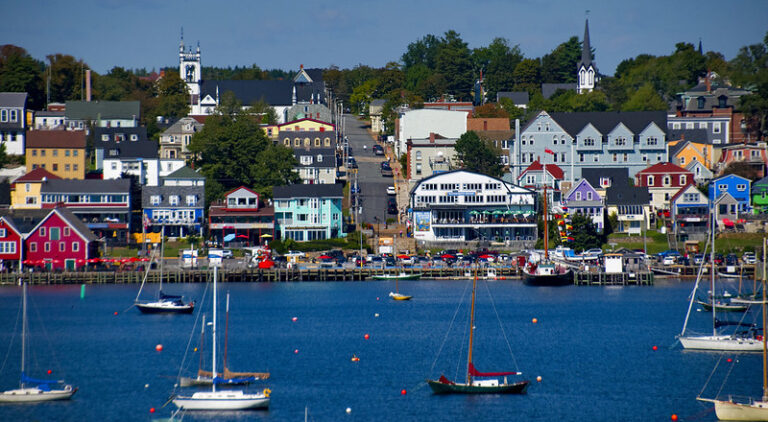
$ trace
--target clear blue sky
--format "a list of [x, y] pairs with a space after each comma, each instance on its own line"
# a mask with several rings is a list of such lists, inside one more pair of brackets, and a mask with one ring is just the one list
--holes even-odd
[[223, 67], [255, 64], [264, 69], [296, 70], [301, 63], [308, 67], [327, 67], [331, 65], [347, 68], [362, 64], [378, 67], [399, 59], [408, 44], [428, 34], [441, 35], [450, 28], [458, 31], [471, 48], [486, 46], [496, 37], [507, 38], [511, 45], [518, 44], [526, 57], [541, 57], [574, 34], [582, 38], [586, 8], [590, 10], [590, 33], [600, 73], [611, 75], [622, 60], [644, 53], [663, 55], [671, 53], [677, 42], [684, 41], [696, 44], [701, 37], [705, 51], [720, 51], [728, 59], [734, 58], [741, 46], [762, 42], [768, 28], [768, 0], [643, 0], [639, 1], [497, 0], [453, 0], [431, 1], [412, 0], [264, 1], [253, 0], [213, 1], [189, 0], [0, 0], [0, 9], [4, 18], [0, 27], [0, 44], [10, 43], [22, 47], [39, 60], [52, 53], [70, 54], [85, 61], [97, 72], [104, 73], [115, 66], [154, 69], [178, 64], [178, 48], [181, 26], [187, 44], [201, 43], [203, 65]]

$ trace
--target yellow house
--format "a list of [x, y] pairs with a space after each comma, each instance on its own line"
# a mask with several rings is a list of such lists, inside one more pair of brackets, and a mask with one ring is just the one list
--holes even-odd
[[27, 131], [25, 159], [26, 158], [27, 171], [31, 171], [40, 168], [44, 169], [64, 179], [84, 179], [86, 171], [86, 136], [85, 131], [39, 130]]
[[41, 209], [41, 186], [46, 180], [62, 179], [42, 168], [37, 168], [14, 180], [11, 184], [11, 208], [18, 209]]
[[715, 148], [710, 144], [700, 143], [682, 140], [674, 141], [668, 143], [670, 154], [669, 161], [681, 167], [686, 168], [691, 162], [696, 161], [700, 162], [711, 171], [719, 160], [721, 153], [719, 149]]
[[333, 133], [335, 129], [335, 125], [310, 118], [304, 118], [278, 125], [278, 132], [291, 131], [327, 132]]

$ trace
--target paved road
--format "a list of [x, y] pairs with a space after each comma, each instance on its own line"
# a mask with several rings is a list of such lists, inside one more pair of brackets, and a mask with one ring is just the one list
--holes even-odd
[[[381, 177], [380, 163], [387, 158], [380, 156], [375, 156], [372, 148], [375, 142], [365, 127], [365, 123], [358, 120], [354, 115], [344, 115], [345, 121], [346, 135], [349, 140], [349, 144], [357, 161], [359, 167], [357, 176], [361, 187], [362, 207], [362, 222], [376, 224], [376, 216], [381, 224], [385, 223], [386, 218], [397, 218], [397, 215], [387, 214], [387, 197], [386, 190], [387, 186], [393, 186], [393, 177]], [[362, 148], [365, 144], [366, 149]]]

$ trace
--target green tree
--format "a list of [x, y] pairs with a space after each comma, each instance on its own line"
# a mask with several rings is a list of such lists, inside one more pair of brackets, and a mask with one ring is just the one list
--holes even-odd
[[445, 78], [447, 86], [447, 93], [452, 95], [461, 101], [470, 98], [472, 89], [474, 82], [472, 64], [469, 48], [457, 32], [450, 30], [445, 33], [437, 53], [436, 60], [436, 68]]
[[495, 99], [497, 92], [511, 90], [514, 85], [514, 69], [524, 58], [518, 45], [510, 47], [507, 39], [501, 38], [496, 38], [486, 47], [478, 48], [473, 51], [472, 56], [475, 68], [484, 70], [484, 87], [489, 99]]
[[494, 177], [501, 177], [503, 171], [500, 159], [501, 151], [494, 148], [487, 142], [483, 140], [473, 131], [469, 131], [461, 135], [455, 144], [456, 158], [462, 167], [468, 170]]
[[139, 79], [132, 73], [121, 67], [114, 67], [105, 75], [92, 74], [93, 86], [93, 97], [96, 99], [110, 101], [125, 101], [133, 91], [139, 87]]
[[539, 91], [541, 83], [541, 67], [539, 61], [535, 59], [523, 59], [515, 68], [513, 74], [515, 82], [515, 90], [526, 90], [531, 94], [536, 91]]
[[436, 60], [438, 53], [439, 47], [443, 44], [443, 40], [433, 34], [428, 34], [421, 39], [409, 44], [405, 52], [401, 58], [405, 70], [420, 64], [431, 70], [436, 69]]
[[627, 101], [622, 105], [622, 111], [653, 111], [657, 110], [664, 111], [668, 109], [668, 105], [654, 89], [651, 83], [646, 83], [637, 90], [632, 93]]
[[595, 248], [601, 248], [606, 239], [604, 233], [598, 232], [597, 226], [588, 218], [580, 214], [576, 214], [571, 217], [571, 225], [574, 229], [570, 230], [570, 235], [574, 240], [566, 245], [570, 246], [573, 250], [580, 251]]
[[559, 45], [550, 53], [542, 57], [541, 62], [541, 73], [543, 82], [548, 83], [576, 83], [576, 72], [578, 64], [581, 60], [582, 44], [575, 35], [567, 41]]
[[[259, 116], [259, 120], [261, 124], [266, 124], [273, 125], [278, 123], [278, 118], [274, 108], [268, 104], [265, 100], [261, 99], [260, 100], [254, 101], [248, 109], [248, 113], [253, 114], [251, 115]], [[289, 121], [295, 119], [294, 115]]]
[[189, 115], [189, 92], [186, 84], [181, 78], [178, 72], [168, 71], [156, 82], [157, 102], [157, 106], [153, 114], [156, 116], [162, 116], [175, 119]]
[[297, 163], [291, 150], [281, 144], [276, 145], [268, 139], [259, 124], [260, 119], [245, 112], [237, 106], [237, 101], [232, 99], [233, 95], [224, 95], [221, 102], [224, 106], [206, 120], [206, 124], [201, 131], [195, 134], [190, 142], [189, 149], [195, 156], [195, 164], [207, 178], [206, 185], [206, 194], [212, 200], [220, 199], [224, 191], [243, 185], [252, 188], [267, 197], [271, 197], [273, 187], [298, 182], [300, 177], [293, 170]]
[[378, 91], [379, 83], [378, 79], [369, 79], [360, 85], [354, 88], [349, 100], [351, 108], [353, 112], [368, 114], [368, 107], [370, 103], [375, 97]]
[[4, 45], [0, 45], [0, 92], [24, 92], [28, 93], [28, 107], [39, 110], [45, 106], [45, 96], [43, 79], [42, 75], [43, 63], [33, 58], [27, 53], [25, 49], [9, 44]]
[[507, 98], [499, 98], [499, 105], [507, 114], [512, 124], [515, 119], [522, 119], [525, 113], [525, 109], [517, 107], [511, 99]]
[[49, 65], [48, 71], [50, 76], [50, 99], [54, 102], [64, 102], [68, 100], [80, 100], [83, 94], [82, 90], [84, 78], [84, 70], [89, 67], [81, 60], [76, 60], [73, 56], [56, 53], [58, 54], [48, 55], [47, 58]]

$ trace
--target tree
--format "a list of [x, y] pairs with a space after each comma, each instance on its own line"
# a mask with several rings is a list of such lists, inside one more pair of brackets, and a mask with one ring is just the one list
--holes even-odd
[[479, 118], [509, 118], [509, 115], [507, 111], [497, 103], [488, 103], [481, 106], [474, 107], [474, 117]]
[[23, 48], [8, 44], [0, 46], [0, 92], [24, 92], [28, 93], [28, 107], [39, 110], [45, 106], [45, 98], [44, 85], [42, 75], [43, 63], [31, 57]]
[[281, 144], [275, 145], [266, 135], [259, 125], [259, 118], [251, 115], [237, 107], [237, 101], [232, 99], [233, 95], [226, 93], [222, 98], [223, 108], [217, 108], [217, 113], [208, 118], [202, 130], [194, 135], [189, 145], [189, 149], [195, 156], [195, 163], [206, 177], [206, 195], [212, 200], [219, 199], [225, 191], [242, 185], [250, 187], [266, 197], [271, 197], [273, 187], [298, 182], [300, 177], [293, 170], [297, 163], [291, 150]]
[[627, 101], [621, 106], [622, 111], [656, 111], [654, 110], [664, 111], [668, 109], [668, 105], [655, 90], [651, 83], [646, 83], [637, 90], [632, 93]]
[[729, 164], [723, 171], [722, 175], [734, 174], [754, 181], [758, 179], [760, 174], [758, 169], [745, 162], [741, 161], [737, 161]]
[[541, 81], [541, 67], [539, 61], [535, 59], [523, 59], [515, 68], [513, 74], [515, 82], [515, 90], [526, 90], [531, 94], [540, 89]]
[[50, 85], [50, 99], [54, 102], [64, 102], [68, 100], [80, 100], [82, 96], [82, 89], [84, 77], [84, 70], [89, 67], [81, 60], [76, 60], [73, 56], [56, 53], [58, 54], [48, 55], [47, 59], [49, 63]]
[[353, 112], [363, 113], [367, 114], [369, 105], [376, 95], [378, 89], [379, 83], [378, 79], [369, 79], [360, 85], [355, 87], [349, 99], [350, 105]]
[[500, 98], [498, 103], [500, 108], [502, 108], [507, 114], [508, 118], [512, 121], [516, 119], [522, 119], [525, 113], [525, 109], [517, 107], [514, 103], [510, 98]]
[[541, 61], [542, 77], [543, 82], [548, 83], [575, 83], [577, 66], [581, 59], [582, 48], [582, 44], [576, 36], [572, 36], [569, 40], [559, 45], [550, 53], [542, 57]]
[[501, 177], [503, 172], [500, 160], [501, 151], [494, 148], [487, 142], [483, 140], [473, 131], [469, 131], [461, 135], [455, 144], [456, 158], [462, 167], [468, 170], [494, 177]]
[[[274, 125], [278, 123], [278, 118], [275, 109], [264, 100], [260, 99], [261, 100], [254, 101], [248, 109], [248, 113], [254, 115], [259, 116], [259, 120], [261, 124], [265, 124]], [[288, 121], [294, 120], [296, 116], [290, 117]]]
[[600, 248], [606, 242], [605, 234], [598, 232], [597, 226], [593, 223], [591, 219], [581, 214], [576, 214], [571, 217], [571, 225], [574, 229], [570, 230], [570, 235], [574, 240], [568, 244], [573, 250], [585, 250], [593, 248]]
[[445, 34], [436, 56], [436, 68], [445, 78], [447, 86], [447, 93], [453, 95], [460, 100], [464, 100], [469, 98], [474, 82], [472, 64], [468, 47], [457, 32], [449, 29]]
[[494, 99], [499, 91], [511, 90], [514, 85], [514, 77], [513, 73], [515, 68], [524, 58], [518, 45], [510, 48], [508, 40], [501, 38], [495, 38], [488, 47], [478, 48], [473, 51], [472, 56], [475, 68], [483, 70], [484, 76], [484, 86], [488, 99]]
[[405, 70], [420, 64], [426, 66], [429, 70], [434, 70], [436, 66], [436, 58], [438, 54], [438, 50], [443, 41], [438, 37], [429, 33], [421, 39], [409, 44], [401, 59]]
[[560, 112], [578, 112], [605, 111], [609, 109], [609, 106], [606, 95], [601, 91], [593, 91], [579, 94], [572, 90], [558, 90], [549, 100], [545, 109], [549, 111]]

